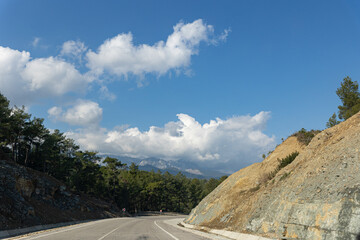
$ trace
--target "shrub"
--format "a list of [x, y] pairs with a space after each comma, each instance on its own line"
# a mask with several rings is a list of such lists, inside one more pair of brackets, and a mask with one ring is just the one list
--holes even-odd
[[[295, 159], [299, 154], [300, 153], [296, 151], [281, 159], [278, 159], [279, 164], [278, 165], [275, 170], [269, 173], [265, 174], [260, 178], [260, 182], [263, 183], [273, 179], [280, 170], [288, 165], [295, 160]], [[286, 173], [280, 178], [282, 178], [281, 180], [288, 176], [291, 173]], [[283, 176], [286, 175], [285, 177]]]
[[313, 130], [307, 131], [306, 129], [302, 128], [302, 129], [295, 133], [291, 135], [297, 137], [297, 140], [301, 143], [308, 145], [314, 136], [321, 132], [320, 130]]
[[290, 172], [288, 172], [284, 173], [280, 178], [279, 181], [281, 181], [288, 177], [290, 174]]
[[279, 163], [278, 167], [277, 167], [279, 170], [285, 167], [290, 164], [290, 163], [294, 161], [294, 160], [299, 154], [299, 152], [295, 151], [297, 152], [294, 152], [290, 154], [284, 158], [280, 159], [278, 159]]

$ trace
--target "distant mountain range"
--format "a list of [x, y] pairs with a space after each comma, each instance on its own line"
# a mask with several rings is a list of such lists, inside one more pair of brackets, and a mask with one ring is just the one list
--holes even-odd
[[127, 164], [128, 166], [134, 163], [139, 166], [140, 170], [150, 171], [154, 170], [155, 172], [160, 171], [163, 173], [167, 171], [168, 172], [175, 175], [180, 172], [186, 176], [186, 177], [193, 178], [207, 179], [212, 178], [220, 178], [220, 177], [229, 174], [220, 171], [198, 165], [198, 164], [185, 160], [165, 160], [157, 158], [135, 158], [123, 156], [101, 154], [99, 155], [103, 157], [107, 156], [111, 157], [116, 158], [122, 162]]

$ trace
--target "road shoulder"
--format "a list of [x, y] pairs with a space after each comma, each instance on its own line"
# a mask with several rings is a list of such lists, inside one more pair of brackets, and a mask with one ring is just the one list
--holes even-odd
[[193, 225], [187, 224], [183, 222], [184, 218], [175, 218], [177, 219], [164, 220], [164, 223], [195, 234], [204, 237], [212, 239], [223, 240], [227, 240], [231, 239], [238, 240], [273, 240], [273, 239], [247, 234], [223, 230], [204, 228], [199, 228]]

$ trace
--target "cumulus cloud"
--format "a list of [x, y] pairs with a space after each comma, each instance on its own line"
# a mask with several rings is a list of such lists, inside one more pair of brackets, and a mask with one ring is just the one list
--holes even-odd
[[253, 116], [243, 116], [233, 117], [225, 120], [218, 118], [202, 125], [192, 117], [186, 114], [177, 114], [178, 121], [166, 123], [164, 127], [157, 127], [153, 126], [147, 131], [140, 131], [137, 127], [132, 128], [108, 130], [103, 128], [95, 130], [84, 129], [67, 133], [69, 137], [76, 139], [79, 144], [84, 148], [99, 151], [103, 153], [145, 158], [148, 157], [155, 157], [170, 160], [186, 159], [199, 163], [205, 163], [210, 166], [219, 164], [232, 163], [228, 166], [240, 167], [260, 159], [261, 154], [273, 148], [275, 143], [274, 137], [270, 137], [263, 133], [266, 123], [270, 116], [270, 112], [261, 112]]
[[[123, 33], [105, 41], [96, 51], [89, 50], [83, 42], [70, 40], [63, 43], [59, 56], [32, 59], [29, 52], [17, 50], [0, 46], [0, 89], [14, 104], [29, 105], [35, 100], [46, 98], [59, 97], [69, 93], [85, 92], [91, 82], [97, 82], [100, 86], [100, 97], [111, 100], [116, 98], [115, 94], [110, 92], [106, 86], [108, 77], [126, 77], [130, 75], [138, 76], [138, 85], [142, 86], [142, 80], [145, 74], [153, 73], [159, 76], [167, 73], [172, 70], [177, 74], [181, 72], [187, 74], [191, 73], [190, 65], [192, 56], [198, 54], [200, 43], [216, 44], [219, 40], [223, 41], [227, 38], [228, 30], [219, 36], [214, 36], [214, 28], [200, 19], [190, 23], [180, 22], [173, 27], [173, 32], [168, 37], [166, 41], [160, 41], [152, 45], [145, 44], [137, 45], [133, 44], [133, 37], [131, 33]], [[82, 73], [76, 68], [75, 63], [81, 63], [84, 55], [86, 55], [86, 65], [88, 69]], [[39, 46], [40, 38], [36, 37], [31, 44], [35, 47]]]
[[131, 33], [124, 33], [107, 40], [98, 48], [97, 53], [89, 50], [86, 56], [88, 61], [87, 65], [91, 70], [97, 74], [101, 74], [105, 72], [119, 76], [126, 76], [130, 74], [141, 76], [147, 73], [155, 73], [159, 75], [163, 75], [172, 69], [180, 69], [188, 67], [190, 64], [191, 56], [198, 53], [198, 47], [201, 42], [207, 42], [212, 35], [214, 31], [213, 27], [204, 23], [201, 19], [185, 24], [181, 22], [174, 26], [174, 32], [168, 36], [166, 42], [160, 41], [151, 46], [146, 44], [138, 45], [133, 45], [133, 37]]
[[48, 95], [48, 94], [57, 96], [62, 95], [68, 92], [86, 89], [87, 79], [83, 75], [78, 72], [73, 65], [60, 59], [51, 57], [47, 58], [39, 58], [28, 62], [25, 67], [22, 73], [22, 78], [29, 84], [26, 84], [30, 87], [30, 91], [36, 92], [40, 92], [44, 95]]
[[26, 81], [22, 78], [21, 74], [26, 66], [30, 59], [30, 53], [25, 51], [20, 52], [20, 51], [9, 49], [11, 48], [5, 48], [0, 46], [0, 91], [11, 100], [16, 100], [14, 99], [22, 98], [23, 93], [26, 91]]
[[14, 103], [19, 104], [26, 104], [35, 99], [50, 97], [59, 96], [69, 92], [77, 92], [86, 90], [87, 85], [91, 80], [83, 75], [70, 63], [58, 58], [54, 57], [31, 59], [29, 52], [16, 50], [6, 47], [0, 47], [0, 86], [1, 92], [10, 99]]
[[90, 127], [97, 127], [100, 122], [102, 118], [102, 113], [103, 111], [101, 107], [95, 102], [84, 100], [79, 100], [70, 108], [64, 110], [60, 107], [53, 107], [48, 110], [49, 117], [57, 121], [65, 122], [71, 125]]

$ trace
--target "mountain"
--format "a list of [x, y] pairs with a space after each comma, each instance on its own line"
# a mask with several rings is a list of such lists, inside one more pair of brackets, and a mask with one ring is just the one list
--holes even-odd
[[[290, 137], [275, 149], [263, 162], [254, 164], [235, 173], [230, 176], [194, 208], [185, 222], [199, 226], [240, 232], [280, 239], [360, 239], [360, 154], [360, 112], [346, 121], [323, 131], [316, 135], [308, 145], [303, 144], [294, 136]], [[289, 155], [295, 152], [300, 153], [291, 163], [281, 168], [279, 161], [289, 159]]]
[[116, 158], [122, 162], [127, 164], [128, 166], [134, 163], [139, 166], [140, 170], [150, 171], [154, 170], [155, 171], [168, 172], [175, 175], [180, 172], [186, 176], [190, 178], [197, 178], [204, 179], [215, 178], [219, 178], [222, 176], [229, 174], [222, 172], [215, 169], [208, 168], [205, 166], [201, 166], [197, 164], [183, 159], [175, 161], [176, 160], [167, 160], [156, 158], [133, 158], [125, 156], [111, 155], [106, 155], [104, 154], [99, 156], [105, 157], [107, 156], [111, 157]]

